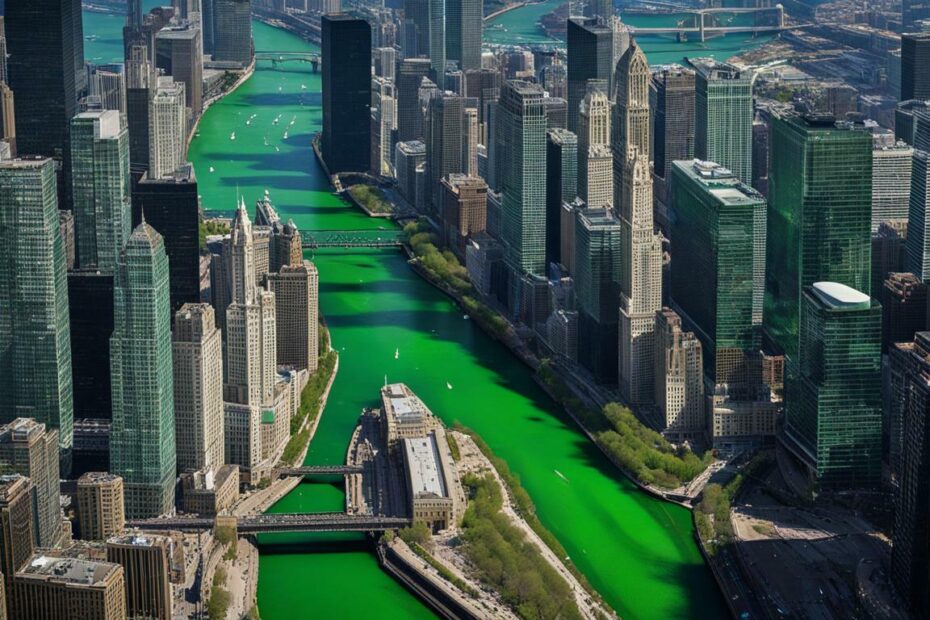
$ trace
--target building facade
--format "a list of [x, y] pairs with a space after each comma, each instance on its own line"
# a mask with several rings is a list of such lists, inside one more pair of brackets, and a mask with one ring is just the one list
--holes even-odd
[[36, 543], [40, 546], [49, 548], [58, 546], [62, 538], [62, 515], [60, 505], [60, 478], [58, 432], [30, 418], [18, 418], [0, 428], [0, 469], [30, 477], [34, 491], [34, 510]]
[[319, 276], [315, 265], [307, 260], [299, 265], [285, 265], [276, 273], [267, 274], [270, 291], [274, 293], [275, 301], [277, 365], [315, 372], [318, 366], [319, 350], [319, 321], [318, 298]]
[[77, 481], [77, 494], [78, 514], [80, 525], [81, 539], [101, 541], [122, 533], [125, 523], [124, 491], [122, 478], [106, 472], [86, 472]]
[[370, 170], [370, 162], [371, 44], [371, 28], [367, 21], [350, 17], [346, 14], [323, 15], [322, 22], [322, 55], [332, 60], [323, 63], [322, 80], [323, 130], [321, 136], [321, 147], [323, 158], [330, 173]]
[[695, 137], [694, 156], [700, 159], [715, 162], [729, 169], [747, 184], [752, 182], [752, 127], [753, 119], [752, 96], [752, 73], [724, 63], [711, 62], [696, 65], [695, 98]]

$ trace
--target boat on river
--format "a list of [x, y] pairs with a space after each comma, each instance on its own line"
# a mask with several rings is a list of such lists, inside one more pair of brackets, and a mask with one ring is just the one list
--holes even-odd
[[236, 139], [236, 133], [234, 132], [232, 132], [229, 139], [232, 141], [235, 141]]

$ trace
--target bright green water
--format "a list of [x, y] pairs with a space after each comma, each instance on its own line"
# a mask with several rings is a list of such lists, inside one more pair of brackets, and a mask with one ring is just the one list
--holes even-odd
[[[686, 510], [652, 499], [633, 488], [553, 405], [535, 384], [524, 366], [465, 319], [452, 303], [416, 276], [396, 251], [331, 251], [312, 256], [321, 273], [320, 304], [341, 355], [340, 370], [306, 462], [311, 463], [342, 463], [349, 436], [362, 407], [375, 404], [384, 379], [407, 382], [437, 414], [449, 422], [457, 420], [477, 430], [497, 454], [506, 459], [535, 500], [541, 520], [562, 542], [573, 560], [623, 618], [718, 618], [726, 615], [719, 593], [694, 544], [690, 517]], [[279, 211], [305, 229], [353, 229], [379, 226], [332, 195], [310, 149], [310, 137], [320, 127], [320, 79], [302, 64], [278, 71], [262, 65], [245, 85], [208, 110], [190, 151], [205, 209], [231, 211], [239, 191], [250, 204], [267, 188]], [[379, 568], [364, 542], [355, 537], [263, 537], [258, 599], [263, 618], [414, 618], [432, 615]], [[303, 484], [273, 508], [282, 512], [333, 510], [342, 507], [342, 490], [329, 484]], [[256, 50], [307, 50], [316, 48], [286, 33], [256, 23]]]

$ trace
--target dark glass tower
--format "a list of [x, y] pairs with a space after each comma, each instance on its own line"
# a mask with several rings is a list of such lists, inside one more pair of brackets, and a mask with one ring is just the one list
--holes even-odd
[[323, 57], [322, 96], [323, 115], [322, 154], [330, 173], [353, 171], [368, 171], [370, 166], [371, 44], [371, 29], [367, 21], [344, 14], [323, 15], [322, 22], [322, 53]]
[[429, 60], [424, 58], [403, 59], [399, 64], [396, 72], [397, 92], [397, 142], [407, 142], [413, 140], [423, 140], [425, 136], [418, 98], [420, 85], [424, 77], [428, 77], [430, 70]]
[[578, 160], [578, 143], [576, 135], [565, 129], [556, 129], [547, 131], [547, 152], [546, 199], [546, 265], [567, 260], [561, 256], [561, 214], [563, 202], [572, 202], [577, 194]]
[[460, 70], [481, 69], [481, 45], [483, 21], [482, 16], [482, 0], [446, 0], [446, 60], [458, 62]]
[[110, 340], [113, 330], [113, 274], [91, 270], [83, 271], [68, 271], [68, 289], [74, 400], [74, 415], [75, 419], [90, 418], [110, 419], [112, 415], [110, 361]]
[[568, 20], [567, 33], [568, 66], [567, 70], [568, 90], [568, 130], [578, 133], [579, 107], [587, 91], [588, 80], [601, 80], [611, 84], [614, 70], [613, 35], [611, 29], [593, 19], [573, 18]]
[[654, 115], [653, 143], [654, 169], [655, 175], [665, 180], [671, 173], [671, 162], [677, 160], [691, 160], [694, 155], [694, 125], [695, 75], [693, 71], [676, 66], [669, 66], [653, 73], [651, 84], [651, 93], [654, 99], [651, 105]]
[[[905, 101], [913, 99], [924, 100], [930, 99], [930, 57], [930, 31], [910, 34], [904, 34], [901, 38], [901, 100]], [[925, 18], [930, 19], [930, 2], [928, 2], [928, 14]]]

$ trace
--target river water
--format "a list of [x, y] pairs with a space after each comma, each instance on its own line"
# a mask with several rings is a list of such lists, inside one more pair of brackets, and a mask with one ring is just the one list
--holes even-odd
[[[320, 271], [320, 304], [340, 356], [340, 369], [306, 463], [319, 464], [343, 463], [349, 438], [361, 409], [378, 403], [378, 390], [385, 380], [406, 382], [443, 420], [472, 426], [520, 477], [538, 507], [540, 519], [564, 544], [572, 560], [623, 618], [725, 618], [725, 605], [695, 545], [689, 512], [642, 494], [617, 472], [533, 382], [530, 372], [507, 351], [482, 333], [446, 298], [413, 274], [399, 252], [384, 250], [328, 250], [309, 255]], [[231, 212], [240, 194], [251, 204], [267, 189], [279, 212], [305, 230], [373, 228], [385, 223], [365, 217], [332, 194], [310, 148], [311, 136], [321, 128], [320, 77], [301, 63], [277, 69], [261, 62], [252, 78], [205, 113], [188, 156], [195, 166], [204, 210]], [[433, 615], [378, 567], [365, 542], [359, 537], [339, 535], [297, 536], [264, 536], [261, 541], [259, 605], [263, 619], [320, 618], [427, 618]], [[341, 485], [304, 483], [272, 509], [281, 512], [337, 510], [344, 506]], [[118, 18], [85, 13], [85, 34], [97, 37], [87, 43], [87, 58], [100, 62], [119, 59]], [[284, 32], [255, 23], [256, 51], [317, 51], [316, 47]], [[661, 63], [681, 59], [688, 46], [657, 39], [655, 52], [669, 55]], [[513, 24], [532, 22], [518, 10], [499, 18]], [[651, 41], [642, 43], [652, 62]]]

